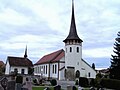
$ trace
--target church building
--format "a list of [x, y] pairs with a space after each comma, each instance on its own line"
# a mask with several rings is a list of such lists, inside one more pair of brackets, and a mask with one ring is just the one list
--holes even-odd
[[81, 77], [91, 78], [95, 78], [96, 76], [96, 72], [87, 62], [82, 59], [82, 42], [83, 42], [79, 37], [77, 33], [76, 25], [75, 21], [74, 8], [74, 3], [72, 0], [72, 12], [71, 21], [70, 30], [68, 35], [66, 39], [62, 41], [65, 43], [65, 48], [64, 50], [62, 49], [51, 53], [42, 57], [38, 62], [34, 64], [34, 75], [41, 75], [42, 77], [53, 78], [60, 80], [68, 79], [70, 80], [74, 80], [76, 73], [76, 72], [79, 73], [80, 78]]

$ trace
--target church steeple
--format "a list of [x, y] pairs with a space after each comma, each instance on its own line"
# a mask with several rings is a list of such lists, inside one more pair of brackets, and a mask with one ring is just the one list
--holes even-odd
[[65, 43], [70, 40], [74, 40], [79, 42], [83, 42], [82, 41], [77, 34], [76, 25], [75, 21], [74, 8], [74, 0], [72, 0], [72, 11], [71, 22], [69, 34], [65, 40], [62, 42], [66, 42]]
[[25, 58], [27, 58], [27, 45], [26, 47], [24, 57]]

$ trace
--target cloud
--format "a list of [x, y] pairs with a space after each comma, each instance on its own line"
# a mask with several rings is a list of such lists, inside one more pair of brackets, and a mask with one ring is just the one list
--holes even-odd
[[[62, 42], [67, 36], [69, 32], [70, 27], [71, 13], [71, 1], [63, 0], [58, 0], [60, 1], [54, 0], [12, 0], [14, 1], [6, 0], [1, 0], [0, 3], [0, 37], [1, 35], [0, 42], [0, 50], [1, 56], [0, 56], [4, 61], [7, 56], [11, 55], [16, 56], [23, 56], [24, 54], [24, 50], [27, 43], [28, 47], [28, 51], [29, 57], [33, 62], [37, 62], [37, 60], [41, 58], [44, 55], [50, 53], [59, 49], [64, 48], [64, 43]], [[109, 59], [113, 49], [113, 44], [117, 35], [116, 35], [119, 30], [120, 26], [119, 21], [120, 23], [120, 15], [119, 10], [120, 6], [120, 0], [80, 0], [82, 1], [76, 0], [75, 3], [75, 12], [76, 24], [79, 37], [83, 40], [83, 59], [87, 57], [87, 62], [91, 63], [91, 58], [95, 58], [92, 62], [95, 62], [98, 67], [106, 66], [110, 64], [107, 63], [107, 65], [102, 65], [102, 63], [99, 59]]]
[[[10, 24], [15, 25], [19, 25], [17, 26], [22, 25], [28, 25], [26, 24], [30, 23], [30, 18], [25, 16], [18, 12], [10, 8], [5, 8], [5, 10], [4, 8], [0, 14], [0, 23]], [[8, 15], [9, 15], [9, 16], [8, 17]]]
[[103, 58], [109, 58], [111, 56], [112, 52], [112, 47], [103, 47], [105, 48], [101, 47], [103, 48], [95, 48], [89, 49], [85, 49], [83, 52], [84, 57], [89, 57], [98, 58], [102, 57], [101, 58], [105, 57]]

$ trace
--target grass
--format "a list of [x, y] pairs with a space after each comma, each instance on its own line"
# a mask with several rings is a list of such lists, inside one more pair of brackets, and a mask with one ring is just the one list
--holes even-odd
[[[40, 86], [36, 87], [32, 87], [32, 90], [43, 90], [47, 87], [45, 86]], [[54, 90], [54, 88], [52, 86], [48, 88], [50, 88], [50, 90]]]

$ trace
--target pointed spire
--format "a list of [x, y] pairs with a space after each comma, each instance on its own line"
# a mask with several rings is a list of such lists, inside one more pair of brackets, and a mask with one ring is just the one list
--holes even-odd
[[26, 44], [25, 55], [24, 53], [24, 58], [27, 58], [27, 46]]
[[79, 42], [83, 42], [82, 41], [77, 34], [76, 25], [75, 21], [74, 8], [74, 0], [72, 0], [72, 11], [71, 22], [69, 34], [68, 37], [62, 42], [66, 42], [68, 40], [78, 40]]

